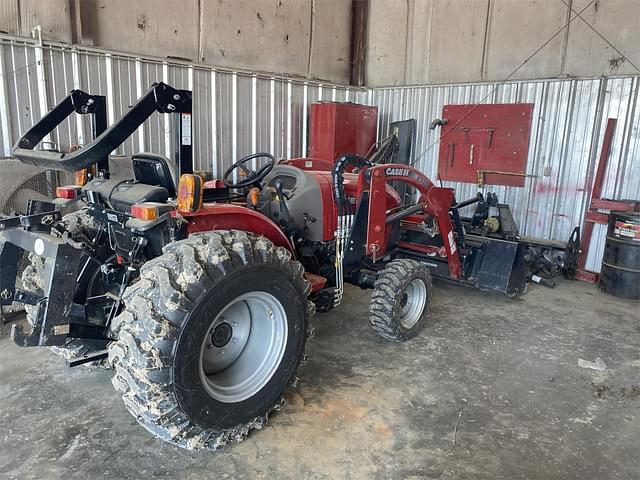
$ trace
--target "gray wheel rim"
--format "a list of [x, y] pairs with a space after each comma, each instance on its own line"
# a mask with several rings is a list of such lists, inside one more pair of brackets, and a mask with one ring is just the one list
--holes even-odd
[[284, 308], [277, 298], [266, 292], [251, 292], [238, 297], [225, 306], [212, 322], [206, 333], [201, 349], [199, 366], [202, 383], [209, 394], [218, 401], [229, 403], [236, 403], [251, 397], [263, 388], [272, 377], [282, 360], [287, 342], [288, 330], [287, 318]]
[[409, 329], [413, 327], [419, 320], [422, 316], [426, 304], [427, 296], [427, 290], [424, 281], [418, 278], [411, 281], [405, 290], [402, 300], [399, 315], [399, 319], [400, 323], [404, 328]]

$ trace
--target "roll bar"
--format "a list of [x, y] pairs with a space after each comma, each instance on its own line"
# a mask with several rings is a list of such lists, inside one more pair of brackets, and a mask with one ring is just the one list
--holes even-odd
[[[192, 113], [192, 98], [191, 91], [179, 90], [161, 82], [152, 85], [149, 89], [129, 110], [121, 119], [99, 134], [91, 143], [71, 153], [64, 153], [34, 150], [35, 146], [58, 125], [73, 112], [88, 113], [93, 110], [101, 97], [104, 108], [104, 97], [92, 96], [79, 90], [74, 90], [61, 102], [20, 138], [13, 148], [13, 155], [24, 163], [55, 170], [74, 171], [89, 167], [95, 163], [107, 158], [109, 154], [124, 142], [154, 112], [165, 113]], [[188, 146], [188, 166], [183, 171], [189, 170], [191, 163], [191, 136], [189, 131]], [[182, 165], [186, 160], [179, 150], [180, 164]]]

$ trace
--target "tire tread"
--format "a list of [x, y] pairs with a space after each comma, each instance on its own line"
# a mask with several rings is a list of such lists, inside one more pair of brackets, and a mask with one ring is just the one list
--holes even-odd
[[[240, 442], [253, 430], [263, 428], [272, 412], [280, 409], [284, 403], [282, 396], [266, 412], [244, 423], [225, 430], [204, 429], [191, 422], [181, 410], [176, 396], [172, 389], [172, 361], [181, 328], [188, 317], [186, 313], [196, 300], [191, 293], [205, 290], [202, 284], [218, 281], [234, 268], [251, 264], [271, 264], [289, 273], [297, 289], [306, 297], [310, 289], [309, 282], [303, 277], [304, 270], [285, 248], [275, 246], [263, 237], [241, 231], [230, 230], [195, 234], [184, 240], [175, 242], [165, 247], [164, 254], [143, 265], [139, 281], [128, 288], [124, 295], [125, 310], [115, 318], [111, 330], [119, 338], [109, 346], [109, 360], [115, 372], [112, 382], [115, 389], [121, 394], [126, 407], [141, 425], [156, 436], [186, 449], [205, 449], [218, 450], [227, 444]], [[312, 303], [307, 300], [309, 317], [313, 312]], [[308, 317], [306, 321], [307, 339], [310, 334]]]
[[369, 310], [369, 321], [376, 333], [386, 340], [396, 342], [402, 342], [414, 337], [418, 333], [422, 322], [418, 321], [414, 327], [407, 330], [399, 323], [398, 316], [397, 299], [403, 292], [410, 280], [418, 276], [425, 282], [427, 291], [427, 307], [430, 302], [432, 293], [432, 285], [430, 273], [426, 267], [417, 261], [408, 259], [395, 259], [390, 262], [379, 273], [371, 298]]

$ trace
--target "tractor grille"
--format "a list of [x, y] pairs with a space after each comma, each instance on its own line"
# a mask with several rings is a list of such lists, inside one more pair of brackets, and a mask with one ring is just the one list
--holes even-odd
[[45, 171], [39, 168], [23, 164], [13, 159], [0, 159], [0, 214], [6, 215], [25, 214], [29, 199], [48, 200], [54, 197], [56, 187], [60, 186], [61, 180], [65, 180], [66, 175], [53, 171]]
[[[60, 186], [61, 180], [65, 180], [66, 175], [59, 172], [47, 171], [21, 163], [13, 159], [0, 159], [0, 215], [12, 216], [26, 213], [28, 201], [32, 199], [39, 200], [51, 200], [54, 196], [56, 187]], [[12, 313], [21, 312], [25, 307], [15, 301], [12, 305], [3, 307], [3, 316], [6, 321], [11, 320]], [[20, 280], [25, 267], [30, 263], [26, 252], [19, 263], [16, 284], [16, 288], [23, 288]]]

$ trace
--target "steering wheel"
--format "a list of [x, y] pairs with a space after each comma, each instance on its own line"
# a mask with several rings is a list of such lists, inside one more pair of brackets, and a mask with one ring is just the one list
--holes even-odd
[[[259, 182], [267, 176], [273, 168], [276, 162], [275, 157], [268, 153], [256, 153], [244, 157], [232, 164], [225, 172], [223, 176], [223, 181], [226, 187], [233, 189], [249, 187]], [[244, 165], [252, 159], [263, 158], [261, 157], [267, 158], [268, 162], [256, 171], [251, 170]], [[244, 179], [233, 183], [232, 173], [239, 168], [244, 175]]]

